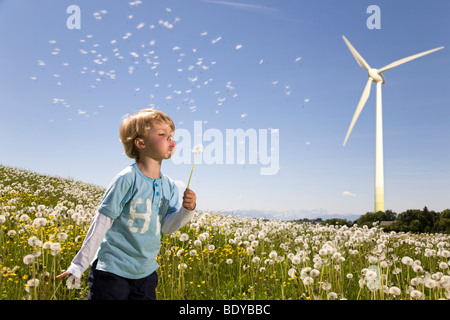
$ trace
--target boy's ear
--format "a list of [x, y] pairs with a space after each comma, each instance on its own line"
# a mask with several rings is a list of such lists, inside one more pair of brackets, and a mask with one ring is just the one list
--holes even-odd
[[136, 147], [140, 149], [145, 148], [145, 144], [143, 139], [139, 138], [135, 138], [134, 142]]

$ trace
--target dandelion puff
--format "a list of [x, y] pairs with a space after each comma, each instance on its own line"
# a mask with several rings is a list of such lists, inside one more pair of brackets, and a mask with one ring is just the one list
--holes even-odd
[[292, 268], [288, 270], [288, 274], [291, 278], [295, 278], [294, 277], [296, 273], [296, 270], [293, 268]]
[[60, 232], [57, 236], [57, 237], [60, 241], [64, 242], [68, 237], [67, 233], [62, 232], [61, 234]]
[[277, 252], [275, 251], [271, 251], [269, 255], [269, 258], [272, 259], [276, 259], [277, 257]]
[[413, 290], [410, 292], [410, 296], [413, 298], [417, 298], [418, 299], [422, 298], [422, 292], [418, 290]]
[[390, 288], [389, 289], [389, 294], [391, 294], [395, 296], [397, 296], [401, 294], [401, 290], [398, 287], [394, 286]]
[[402, 258], [401, 261], [403, 264], [407, 265], [412, 266], [414, 263], [413, 259], [412, 259], [409, 257], [406, 256]]
[[56, 242], [54, 244], [53, 242], [50, 246], [51, 255], [55, 256], [56, 255], [60, 253], [61, 251], [61, 244]]
[[177, 256], [177, 257], [181, 258], [184, 253], [185, 250], [183, 249], [179, 249], [181, 250], [178, 250], [176, 254]]
[[331, 284], [326, 282], [322, 283], [322, 289], [326, 291], [330, 290], [331, 288]]
[[37, 287], [39, 284], [39, 279], [34, 278], [36, 279], [31, 279], [27, 281], [27, 286], [30, 287]]
[[26, 221], [30, 220], [29, 216], [26, 214], [22, 214], [19, 219], [19, 221]]
[[47, 241], [43, 244], [42, 248], [46, 250], [50, 250], [51, 248], [52, 242], [48, 241]]
[[416, 266], [413, 266], [413, 271], [417, 273], [424, 271], [422, 270], [424, 269], [420, 266], [418, 265], [414, 265]]
[[178, 265], [178, 270], [182, 270], [180, 269], [185, 270], [187, 269], [187, 264], [183, 263]]
[[320, 271], [316, 269], [312, 269], [310, 273], [310, 276], [314, 278], [316, 278], [318, 275], [319, 277]]
[[70, 276], [69, 276], [66, 282], [66, 285], [68, 289], [80, 289], [81, 281], [82, 280], [72, 275]]
[[203, 145], [201, 144], [199, 144], [195, 146], [192, 150], [193, 153], [202, 153], [204, 148], [203, 149]]
[[189, 235], [187, 233], [183, 233], [179, 236], [179, 240], [183, 242], [187, 241], [188, 239], [189, 241]]
[[33, 225], [35, 227], [42, 227], [46, 225], [47, 223], [47, 219], [45, 218], [36, 218], [35, 220], [34, 218]]
[[229, 265], [233, 263], [233, 260], [231, 259], [227, 259], [226, 261], [227, 265], [228, 263]]
[[416, 286], [421, 283], [420, 278], [415, 277], [417, 278], [412, 278], [411, 280], [411, 284], [412, 286]]
[[23, 258], [23, 263], [27, 265], [28, 265], [34, 262], [35, 258], [35, 256], [31, 254], [27, 255]]
[[329, 294], [328, 292], [327, 299], [330, 300], [336, 300], [338, 296], [337, 295], [335, 292], [330, 292]]
[[432, 289], [433, 288], [437, 286], [437, 282], [436, 281], [432, 279], [429, 279], [424, 282], [425, 287]]
[[309, 277], [305, 277], [303, 280], [303, 284], [306, 285], [312, 285], [314, 281], [314, 279], [313, 278], [308, 276]]
[[28, 240], [28, 244], [33, 247], [41, 247], [42, 245], [42, 241], [40, 240], [35, 236], [31, 236]]

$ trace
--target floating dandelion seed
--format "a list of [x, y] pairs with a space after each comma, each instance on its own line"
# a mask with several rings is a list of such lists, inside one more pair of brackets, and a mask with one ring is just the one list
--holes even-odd
[[215, 39], [211, 40], [211, 43], [214, 44], [215, 44], [221, 40], [222, 38], [223, 37], [219, 36]]
[[193, 166], [191, 170], [190, 176], [188, 182], [187, 189], [189, 189], [189, 187], [192, 175], [194, 169], [197, 156], [198, 153], [202, 153], [203, 151], [203, 145], [201, 144], [197, 144], [192, 150], [193, 153], [195, 153], [195, 156]]

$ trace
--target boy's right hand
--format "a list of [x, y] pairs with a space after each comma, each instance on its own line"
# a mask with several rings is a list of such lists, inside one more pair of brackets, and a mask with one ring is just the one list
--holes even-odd
[[195, 192], [190, 189], [186, 189], [183, 196], [183, 201], [182, 206], [186, 209], [190, 211], [193, 211], [196, 207], [196, 196]]

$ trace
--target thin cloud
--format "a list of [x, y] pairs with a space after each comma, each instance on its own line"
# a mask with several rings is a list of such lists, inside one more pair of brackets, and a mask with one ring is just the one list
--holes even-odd
[[356, 197], [356, 194], [352, 193], [348, 191], [345, 191], [341, 194], [344, 196]]
[[200, 1], [208, 3], [229, 6], [237, 9], [253, 11], [271, 13], [269, 12], [275, 13], [280, 11], [277, 9], [265, 6], [235, 2], [226, 1], [212, 0], [198, 0]]

